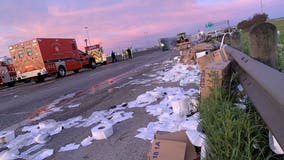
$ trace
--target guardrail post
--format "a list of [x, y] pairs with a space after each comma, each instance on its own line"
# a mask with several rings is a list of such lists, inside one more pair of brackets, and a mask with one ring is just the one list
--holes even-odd
[[277, 30], [275, 26], [273, 24], [269, 23], [261, 23], [251, 28], [250, 32], [249, 33], [250, 56], [259, 61], [270, 66], [270, 67], [277, 68]]
[[233, 32], [232, 33], [230, 38], [231, 44], [231, 46], [236, 49], [240, 51], [242, 51], [241, 35], [242, 34], [238, 31], [235, 31]]

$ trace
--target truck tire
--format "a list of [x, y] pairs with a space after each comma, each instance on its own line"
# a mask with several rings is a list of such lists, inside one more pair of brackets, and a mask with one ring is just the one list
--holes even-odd
[[57, 73], [58, 77], [65, 77], [66, 75], [66, 71], [65, 67], [61, 66], [59, 66], [58, 71]]
[[105, 61], [104, 60], [103, 65], [107, 65], [107, 61]]
[[3, 85], [5, 85], [9, 87], [13, 87], [15, 85], [15, 81], [11, 82], [9, 82]]
[[96, 67], [96, 63], [92, 57], [90, 60], [89, 58], [89, 64], [91, 69], [95, 69]]
[[40, 83], [45, 81], [45, 76], [37, 76], [35, 79], [36, 84], [37, 83]]
[[24, 79], [23, 82], [26, 83], [30, 83], [31, 82], [31, 78], [27, 78], [29, 79]]
[[79, 73], [79, 70], [81, 69], [77, 69], [72, 71], [75, 73]]

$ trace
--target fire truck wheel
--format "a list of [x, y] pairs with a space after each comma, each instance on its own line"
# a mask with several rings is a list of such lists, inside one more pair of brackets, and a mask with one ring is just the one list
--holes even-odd
[[89, 61], [90, 65], [90, 67], [93, 69], [97, 68], [96, 67], [96, 62], [92, 59], [90, 59], [90, 63]]
[[27, 83], [31, 82], [31, 79], [29, 77], [28, 79], [24, 79], [23, 82], [26, 83]]
[[35, 79], [36, 84], [37, 83], [40, 83], [45, 81], [45, 76], [37, 76]]
[[105, 61], [104, 60], [103, 65], [107, 65], [107, 61]]
[[9, 82], [4, 85], [7, 85], [9, 87], [13, 87], [15, 84], [15, 82]]
[[81, 69], [77, 69], [72, 71], [75, 73], [79, 73], [79, 70]]
[[66, 75], [66, 69], [62, 66], [60, 66], [58, 70], [58, 74], [57, 72], [58, 76], [59, 77], [65, 77]]

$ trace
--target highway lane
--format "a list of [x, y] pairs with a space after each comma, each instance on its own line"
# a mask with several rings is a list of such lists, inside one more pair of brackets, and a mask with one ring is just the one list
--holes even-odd
[[88, 70], [81, 72], [77, 74], [72, 74], [63, 78], [50, 79], [43, 83], [36, 84], [32, 83], [17, 86], [14, 88], [10, 88], [4, 89], [0, 91], [0, 130], [1, 130], [10, 126], [18, 123], [28, 118], [33, 112], [35, 110], [50, 103], [61, 96], [80, 91], [88, 90], [91, 88], [96, 88], [96, 91], [98, 91], [110, 84], [123, 79], [127, 78], [139, 70], [143, 70], [143, 67], [147, 64], [151, 64], [163, 61], [169, 58], [173, 53], [169, 51], [165, 52], [157, 51], [149, 51], [142, 54], [129, 60], [116, 63], [112, 63], [107, 65], [98, 67], [94, 70]]

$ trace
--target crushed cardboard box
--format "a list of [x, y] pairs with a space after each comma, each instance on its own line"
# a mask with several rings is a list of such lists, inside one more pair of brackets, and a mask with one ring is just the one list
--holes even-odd
[[217, 87], [221, 87], [224, 83], [229, 77], [230, 73], [230, 61], [226, 61], [222, 62], [214, 62], [204, 67], [201, 72], [201, 79], [200, 83], [201, 93], [201, 99], [204, 99], [208, 97], [211, 93], [211, 88]]
[[195, 160], [199, 158], [195, 150], [195, 148], [190, 141], [187, 136], [185, 132], [186, 131], [181, 131], [172, 133], [164, 132], [160, 132], [158, 131], [155, 136], [155, 138], [151, 145], [151, 148], [148, 154], [148, 160]]
[[217, 50], [201, 57], [197, 59], [197, 62], [200, 70], [204, 70], [202, 69], [207, 65], [208, 65], [213, 62], [218, 62], [229, 61], [229, 58], [227, 54], [223, 49], [218, 49], [220, 50]]
[[213, 44], [209, 43], [199, 43], [195, 45], [191, 48], [196, 52], [200, 52], [208, 50], [212, 51], [216, 49], [216, 48]]
[[196, 64], [195, 57], [195, 53], [191, 50], [193, 49], [189, 49], [182, 51], [180, 62], [180, 63], [185, 64]]

